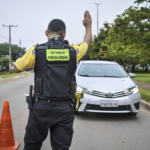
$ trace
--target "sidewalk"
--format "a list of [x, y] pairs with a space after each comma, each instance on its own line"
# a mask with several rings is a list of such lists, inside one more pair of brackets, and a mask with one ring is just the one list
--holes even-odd
[[[148, 83], [146, 83], [138, 81], [134, 81], [138, 86], [138, 87], [143, 89], [148, 90], [150, 91], [150, 84]], [[150, 110], [150, 103], [147, 102], [143, 100], [141, 100], [141, 105], [145, 107], [146, 109]]]
[[134, 79], [134, 81], [138, 86], [140, 88], [145, 89], [150, 91], [150, 84], [148, 83], [141, 82], [139, 81], [135, 81]]
[[18, 76], [8, 78], [0, 80], [0, 84], [3, 83], [17, 79], [27, 76], [30, 76], [35, 74], [33, 73], [29, 74], [26, 74]]

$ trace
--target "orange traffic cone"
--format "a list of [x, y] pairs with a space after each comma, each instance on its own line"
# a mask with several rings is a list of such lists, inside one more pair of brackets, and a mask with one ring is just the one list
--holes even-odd
[[9, 103], [8, 101], [4, 101], [2, 116], [0, 126], [0, 150], [17, 150], [19, 146], [20, 143], [19, 142], [15, 142], [14, 139], [14, 135], [12, 125], [10, 112], [9, 107]]

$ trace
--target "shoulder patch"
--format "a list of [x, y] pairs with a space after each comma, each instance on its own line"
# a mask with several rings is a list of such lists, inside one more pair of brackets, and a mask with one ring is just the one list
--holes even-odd
[[80, 53], [79, 52], [79, 49], [76, 49], [76, 54]]
[[32, 50], [32, 55], [35, 55], [35, 50]]

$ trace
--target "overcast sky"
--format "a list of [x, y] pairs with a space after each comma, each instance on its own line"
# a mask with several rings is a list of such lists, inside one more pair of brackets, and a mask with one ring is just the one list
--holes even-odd
[[127, 8], [133, 4], [135, 0], [0, 0], [0, 37], [0, 43], [7, 42], [9, 38], [9, 30], [7, 27], [3, 27], [2, 24], [7, 25], [18, 25], [18, 27], [13, 27], [11, 32], [12, 44], [19, 44], [19, 39], [22, 42], [21, 47], [26, 47], [28, 51], [28, 49], [32, 46], [38, 43], [43, 43], [47, 41], [45, 34], [45, 29], [47, 29], [48, 23], [53, 19], [61, 19], [65, 22], [67, 30], [67, 34], [66, 39], [71, 43], [77, 44], [83, 41], [83, 34], [85, 33], [85, 29], [82, 23], [84, 13], [87, 9], [89, 11], [92, 17], [92, 35], [97, 35], [97, 6], [93, 3], [102, 3], [99, 6], [99, 28], [103, 27], [103, 23], [106, 21], [112, 23], [116, 16], [123, 13]]

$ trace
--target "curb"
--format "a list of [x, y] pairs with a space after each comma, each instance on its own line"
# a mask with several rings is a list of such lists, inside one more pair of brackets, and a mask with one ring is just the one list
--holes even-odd
[[141, 105], [150, 110], [150, 103], [147, 102], [143, 100], [141, 100]]
[[29, 74], [18, 76], [13, 77], [0, 80], [0, 83], [2, 83], [10, 81], [21, 78], [26, 76], [33, 75], [35, 73], [30, 73], [32, 74]]

